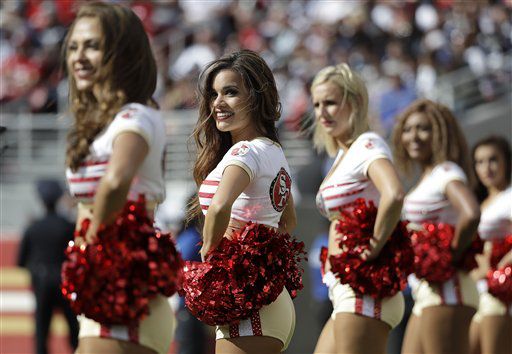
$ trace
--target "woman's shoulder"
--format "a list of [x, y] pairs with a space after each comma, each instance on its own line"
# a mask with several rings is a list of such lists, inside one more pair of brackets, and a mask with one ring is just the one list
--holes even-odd
[[264, 153], [268, 151], [276, 150], [282, 150], [281, 146], [277, 143], [267, 138], [257, 138], [252, 140], [246, 140], [240, 141], [236, 143], [229, 149], [228, 154], [244, 155], [248, 153], [252, 153], [257, 154]]
[[443, 174], [456, 173], [461, 174], [465, 176], [465, 173], [461, 167], [456, 163], [452, 161], [445, 161], [438, 164], [433, 168], [432, 173], [433, 174]]
[[507, 188], [499, 193], [498, 198], [501, 200], [507, 201], [509, 204], [512, 199], [512, 185], [509, 185]]
[[368, 131], [359, 135], [354, 141], [352, 145], [352, 146], [357, 147], [371, 148], [375, 147], [379, 147], [383, 146], [388, 147], [388, 146], [385, 140], [378, 134], [372, 131]]
[[436, 165], [433, 169], [430, 175], [431, 180], [435, 181], [436, 184], [440, 186], [444, 193], [444, 191], [449, 182], [454, 181], [460, 181], [467, 184], [467, 176], [463, 169], [456, 163], [451, 161], [445, 161]]
[[160, 120], [161, 118], [160, 112], [156, 109], [147, 105], [131, 102], [133, 103], [128, 103], [122, 106], [118, 113], [116, 115], [115, 119], [129, 119], [134, 118], [154, 120]]

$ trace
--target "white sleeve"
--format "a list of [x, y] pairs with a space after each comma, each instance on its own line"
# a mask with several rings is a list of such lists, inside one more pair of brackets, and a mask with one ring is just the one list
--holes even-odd
[[433, 180], [436, 181], [440, 191], [444, 194], [446, 193], [446, 188], [449, 183], [453, 181], [460, 181], [466, 184], [467, 182], [467, 178], [465, 172], [456, 164], [450, 161], [447, 161], [442, 163], [435, 167], [432, 174], [433, 176]]
[[138, 134], [145, 140], [150, 148], [155, 135], [155, 128], [154, 124], [148, 115], [150, 113], [142, 111], [143, 109], [136, 107], [128, 107], [117, 114], [112, 124], [112, 142], [114, 142], [116, 138], [120, 133], [131, 132]]
[[235, 165], [241, 167], [249, 175], [251, 182], [258, 173], [259, 159], [258, 153], [255, 148], [250, 142], [246, 141], [242, 141], [234, 145], [233, 145], [223, 158], [224, 169], [231, 165]]
[[356, 142], [357, 154], [360, 164], [361, 172], [364, 176], [368, 177], [368, 170], [372, 162], [379, 159], [387, 159], [392, 161], [392, 155], [390, 150], [386, 142], [381, 137], [376, 134], [372, 133], [368, 133], [363, 136]]

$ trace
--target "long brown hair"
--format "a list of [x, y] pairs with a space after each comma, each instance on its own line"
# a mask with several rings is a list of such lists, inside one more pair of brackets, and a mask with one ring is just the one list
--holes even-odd
[[456, 118], [449, 108], [439, 103], [426, 99], [418, 99], [411, 104], [406, 110], [399, 115], [393, 133], [392, 139], [395, 158], [395, 162], [400, 171], [407, 177], [411, 176], [412, 168], [414, 163], [410, 158], [401, 140], [404, 126], [407, 119], [414, 113], [422, 113], [427, 116], [432, 126], [432, 164], [436, 165], [446, 161], [451, 161], [462, 167], [471, 185], [474, 177], [470, 165], [468, 145], [462, 130]]
[[70, 109], [74, 117], [74, 123], [68, 135], [68, 142], [66, 162], [71, 169], [76, 171], [80, 164], [89, 153], [89, 148], [95, 138], [113, 119], [115, 115], [123, 105], [129, 102], [134, 102], [151, 105], [156, 108], [156, 103], [151, 99], [156, 87], [157, 73], [155, 60], [153, 56], [148, 38], [141, 21], [130, 9], [119, 5], [97, 2], [83, 5], [80, 9], [65, 39], [62, 49], [63, 67], [64, 71], [71, 71], [66, 62], [68, 51], [69, 40], [77, 21], [82, 18], [97, 18], [101, 24], [102, 36], [100, 47], [103, 52], [102, 64], [98, 69], [99, 73], [97, 85], [100, 93], [97, 99], [90, 91], [84, 92], [78, 90], [73, 75], [68, 75], [69, 85], [69, 99]]
[[[222, 132], [218, 130], [212, 114], [213, 90], [213, 81], [218, 73], [222, 70], [233, 70], [240, 74], [243, 82], [249, 93], [250, 109], [252, 116], [261, 135], [279, 143], [278, 135], [275, 123], [281, 116], [281, 106], [275, 81], [271, 70], [262, 58], [255, 52], [248, 50], [242, 50], [224, 56], [208, 64], [200, 74], [198, 86], [199, 110], [199, 117], [192, 135], [196, 143], [198, 155], [193, 168], [193, 177], [198, 186], [217, 165], [232, 145], [232, 139], [229, 132]], [[187, 221], [202, 214], [197, 196], [188, 206]]]
[[473, 190], [477, 198], [480, 203], [484, 201], [488, 196], [488, 191], [481, 181], [476, 173], [475, 164], [475, 154], [477, 149], [482, 146], [492, 146], [496, 148], [502, 155], [504, 159], [505, 167], [505, 176], [508, 187], [511, 183], [512, 165], [512, 155], [511, 148], [509, 142], [505, 138], [501, 136], [492, 135], [487, 137], [480, 140], [473, 146], [471, 154], [472, 160], [472, 165], [473, 171], [476, 177], [476, 181]]

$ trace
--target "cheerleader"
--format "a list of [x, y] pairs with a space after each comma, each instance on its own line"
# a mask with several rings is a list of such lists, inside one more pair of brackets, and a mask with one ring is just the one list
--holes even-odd
[[291, 297], [302, 286], [298, 269], [295, 262], [302, 246], [289, 239], [288, 233], [297, 225], [291, 189], [290, 170], [277, 136], [275, 122], [280, 118], [280, 102], [272, 73], [262, 58], [252, 51], [243, 50], [225, 56], [209, 64], [201, 73], [199, 88], [199, 119], [193, 134], [198, 148], [198, 157], [194, 167], [194, 176], [199, 188], [198, 197], [190, 207], [189, 217], [204, 214], [202, 257], [205, 263], [187, 262], [184, 285], [186, 305], [195, 316], [205, 323], [216, 326], [216, 353], [278, 353], [286, 349], [294, 332], [295, 312]]
[[[510, 184], [511, 176], [511, 152], [509, 143], [502, 137], [491, 136], [476, 143], [472, 151], [473, 165], [477, 178], [476, 194], [481, 204], [482, 215], [478, 229], [480, 237], [485, 240], [485, 255], [479, 263], [479, 269], [475, 272], [480, 296], [479, 308], [472, 321], [470, 335], [471, 353], [477, 354], [482, 353], [502, 354], [509, 353], [512, 346], [512, 302], [512, 293], [509, 288], [501, 299], [493, 288], [493, 276], [494, 272], [512, 264], [512, 188]], [[489, 275], [489, 282], [486, 276]]]
[[[333, 166], [326, 176], [317, 195], [317, 204], [321, 213], [331, 221], [329, 235], [328, 250], [324, 250], [324, 281], [329, 289], [329, 296], [333, 304], [333, 311], [317, 342], [315, 353], [384, 353], [389, 331], [401, 321], [404, 311], [404, 299], [400, 290], [405, 286], [406, 272], [401, 270], [401, 261], [393, 267], [391, 258], [406, 260], [407, 252], [411, 263], [412, 253], [406, 235], [396, 230], [399, 221], [404, 193], [391, 159], [390, 149], [382, 138], [369, 130], [367, 113], [368, 107], [367, 89], [361, 78], [345, 64], [323, 68], [315, 77], [310, 87], [316, 120], [314, 143], [319, 150], [325, 150], [332, 156], [336, 156]], [[373, 215], [373, 220], [363, 223], [359, 215]], [[388, 273], [393, 279], [389, 282], [383, 279]], [[388, 283], [389, 289], [383, 290], [384, 283]], [[364, 227], [366, 232], [357, 234]], [[370, 243], [365, 245], [364, 236]], [[358, 272], [355, 268], [368, 270]]]
[[174, 318], [167, 299], [175, 290], [175, 282], [181, 265], [170, 236], [156, 233], [153, 227], [154, 208], [164, 199], [165, 187], [162, 166], [165, 144], [165, 125], [151, 97], [156, 87], [157, 71], [147, 35], [139, 18], [128, 8], [113, 4], [91, 3], [81, 7], [65, 41], [63, 49], [69, 81], [69, 99], [74, 121], [70, 131], [67, 152], [67, 179], [71, 193], [78, 201], [78, 216], [75, 244], [68, 247], [68, 258], [63, 268], [63, 291], [74, 309], [81, 314], [78, 353], [167, 353], [173, 336]]
[[[421, 172], [420, 180], [407, 195], [404, 202], [404, 217], [415, 225], [419, 233], [412, 237], [416, 254], [415, 271], [420, 283], [411, 285], [415, 302], [412, 315], [407, 326], [402, 352], [407, 354], [418, 353], [468, 353], [468, 338], [469, 324], [478, 304], [478, 296], [475, 284], [462, 265], [458, 265], [464, 260], [464, 255], [475, 236], [480, 215], [477, 201], [467, 184], [467, 178], [469, 174], [467, 144], [454, 115], [443, 105], [422, 99], [414, 102], [399, 116], [393, 134], [393, 140], [396, 162], [405, 174], [410, 175], [413, 164], [419, 165]], [[420, 253], [432, 245], [432, 241], [441, 256], [431, 263], [422, 263], [430, 260], [427, 253]], [[414, 242], [416, 236], [424, 243]], [[422, 229], [423, 222], [425, 227], [431, 234]], [[451, 264], [458, 264], [455, 268]]]

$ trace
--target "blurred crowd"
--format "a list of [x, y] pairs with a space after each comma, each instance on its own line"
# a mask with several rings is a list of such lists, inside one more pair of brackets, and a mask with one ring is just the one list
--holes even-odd
[[[487, 0], [329, 1], [214, 0], [206, 1], [165, 0], [153, 1], [119, 1], [128, 4], [142, 19], [151, 37], [159, 68], [159, 83], [155, 98], [164, 110], [190, 108], [195, 106], [195, 87], [201, 67], [222, 54], [241, 48], [248, 48], [261, 53], [273, 70], [280, 90], [283, 112], [282, 123], [295, 130], [309, 106], [308, 88], [311, 78], [321, 68], [331, 63], [346, 62], [362, 74], [369, 85], [372, 118], [380, 124], [384, 133], [390, 129], [394, 115], [418, 96], [432, 98], [437, 78], [444, 73], [468, 66], [476, 77], [482, 77], [480, 91], [484, 98], [493, 99], [493, 83], [485, 78], [487, 74], [503, 67], [510, 58], [512, 25], [511, 16], [512, 2]], [[3, 2], [1, 9], [0, 67], [1, 71], [0, 100], [4, 112], [55, 112], [64, 110], [67, 91], [60, 64], [60, 46], [80, 1], [74, 0], [26, 0]]]

